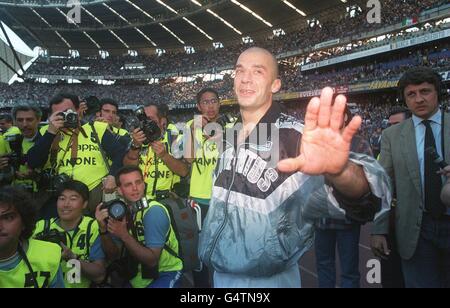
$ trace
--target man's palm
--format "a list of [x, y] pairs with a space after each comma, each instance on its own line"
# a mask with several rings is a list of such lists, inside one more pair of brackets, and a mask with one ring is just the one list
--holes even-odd
[[326, 174], [339, 174], [345, 167], [348, 161], [351, 141], [361, 124], [361, 117], [354, 117], [348, 126], [342, 130], [346, 103], [346, 98], [338, 95], [333, 106], [332, 104], [333, 90], [325, 87], [320, 98], [314, 98], [310, 101], [305, 118], [305, 125], [300, 150], [300, 154], [297, 158], [289, 159], [279, 162], [278, 167], [281, 172], [293, 172], [297, 171], [313, 175]]

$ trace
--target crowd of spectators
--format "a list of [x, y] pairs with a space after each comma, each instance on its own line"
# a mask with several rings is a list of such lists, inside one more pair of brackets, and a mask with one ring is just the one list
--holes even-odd
[[[364, 7], [352, 17], [348, 13], [325, 20], [319, 25], [303, 28], [297, 31], [289, 32], [282, 36], [272, 36], [263, 40], [256, 40], [252, 43], [232, 45], [217, 49], [212, 48], [207, 50], [200, 49], [191, 55], [184, 52], [168, 52], [161, 55], [140, 55], [136, 57], [126, 56], [114, 56], [103, 59], [98, 56], [87, 58], [58, 58], [40, 57], [28, 70], [28, 74], [51, 75], [62, 75], [75, 77], [84, 76], [123, 76], [146, 75], [184, 74], [199, 71], [215, 71], [232, 66], [234, 61], [243, 50], [254, 44], [268, 49], [275, 54], [301, 50], [329, 40], [351, 36], [401, 22], [406, 18], [415, 18], [423, 11], [443, 4], [448, 1], [436, 0], [425, 0], [421, 1], [407, 0], [383, 0], [382, 5], [382, 23], [369, 23], [366, 18], [369, 8]], [[319, 54], [312, 60], [318, 60], [355, 51], [341, 48], [332, 48]], [[378, 44], [381, 42], [371, 42], [367, 40], [358, 40], [357, 44], [366, 48], [370, 44]]]
[[[30, 81], [23, 83], [15, 83], [11, 85], [0, 84], [0, 101], [3, 106], [13, 105], [16, 101], [28, 101], [42, 105], [46, 105], [50, 97], [65, 91], [78, 93], [83, 98], [90, 96], [103, 97], [112, 97], [123, 105], [134, 105], [149, 102], [162, 103], [174, 106], [193, 103], [196, 92], [205, 87], [212, 87], [218, 90], [222, 99], [230, 99], [234, 98], [233, 89], [233, 80], [231, 75], [225, 74], [222, 80], [205, 81], [200, 77], [190, 82], [176, 82], [176, 78], [161, 79], [158, 83], [149, 84], [148, 81], [118, 81], [114, 84], [109, 86], [101, 85], [91, 81], [78, 84], [59, 83], [55, 84], [44, 84]], [[445, 43], [430, 49], [424, 48], [411, 53], [407, 51], [395, 55], [391, 55], [383, 60], [376, 60], [360, 63], [348, 63], [348, 65], [338, 67], [334, 66], [326, 67], [319, 70], [301, 71], [294, 58], [289, 61], [283, 61], [280, 66], [280, 77], [282, 81], [281, 93], [297, 92], [321, 89], [325, 86], [345, 86], [377, 80], [392, 80], [399, 77], [402, 73], [410, 67], [423, 65], [433, 67], [440, 71], [450, 70], [450, 44]]]

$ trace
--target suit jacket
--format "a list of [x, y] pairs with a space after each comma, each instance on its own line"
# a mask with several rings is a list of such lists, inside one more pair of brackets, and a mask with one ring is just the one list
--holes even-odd
[[[394, 187], [396, 193], [397, 203], [395, 210], [395, 231], [398, 250], [402, 259], [408, 260], [414, 255], [416, 248], [420, 232], [424, 205], [422, 193], [422, 186], [416, 145], [415, 128], [411, 118], [399, 124], [391, 127], [382, 132], [380, 163], [384, 168], [393, 181]], [[445, 113], [444, 126], [443, 128], [445, 149], [445, 161], [450, 162], [450, 114]], [[389, 215], [382, 215], [375, 221], [372, 234], [388, 234], [389, 224]]]

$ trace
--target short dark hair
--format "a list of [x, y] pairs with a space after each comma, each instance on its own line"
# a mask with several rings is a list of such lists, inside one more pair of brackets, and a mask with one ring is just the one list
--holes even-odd
[[25, 112], [29, 111], [33, 111], [35, 114], [36, 118], [40, 119], [42, 116], [42, 111], [38, 106], [27, 104], [23, 104], [17, 106], [12, 109], [12, 115], [14, 119], [15, 120], [16, 120], [17, 114], [20, 111]]
[[399, 97], [402, 100], [404, 100], [404, 91], [407, 86], [412, 85], [419, 85], [426, 82], [433, 85], [439, 96], [439, 99], [441, 99], [441, 89], [442, 79], [440, 75], [432, 69], [427, 67], [416, 67], [410, 69], [403, 74], [398, 83]]
[[64, 99], [70, 99], [74, 105], [76, 109], [78, 109], [80, 104], [80, 102], [78, 96], [75, 95], [70, 93], [69, 93], [62, 92], [58, 94], [50, 99], [49, 106], [50, 110], [51, 110], [53, 105], [57, 105], [61, 103]]
[[23, 230], [20, 236], [20, 240], [25, 240], [29, 239], [32, 235], [35, 228], [37, 215], [36, 208], [29, 194], [23, 190], [17, 187], [9, 186], [5, 186], [0, 188], [0, 203], [16, 209], [20, 216], [23, 224]]
[[402, 113], [405, 114], [405, 119], [410, 118], [412, 115], [410, 110], [402, 106], [400, 106], [396, 105], [398, 106], [393, 106], [390, 110], [389, 118], [390, 117], [394, 115]]
[[62, 195], [62, 194], [65, 190], [69, 190], [77, 192], [82, 197], [83, 201], [88, 201], [89, 199], [89, 190], [87, 186], [83, 183], [79, 181], [75, 180], [69, 180], [60, 185], [59, 190], [58, 188], [57, 195], [58, 197]]
[[143, 180], [144, 177], [142, 171], [138, 166], [126, 165], [128, 166], [124, 166], [118, 170], [115, 176], [116, 185], [119, 186], [121, 185], [120, 181], [120, 177], [123, 175], [128, 174], [134, 172], [138, 172]]
[[2, 113], [4, 114], [0, 114], [0, 120], [4, 120], [8, 123], [12, 123], [13, 121], [13, 119], [11, 115], [6, 113]]
[[168, 117], [169, 109], [168, 105], [166, 104], [160, 104], [158, 108], [159, 108], [159, 111], [162, 117], [166, 117], [166, 118]]
[[115, 107], [118, 112], [119, 108], [117, 101], [111, 98], [104, 98], [102, 99], [101, 99], [99, 104], [100, 110], [101, 110], [104, 105], [111, 105]]
[[213, 93], [219, 100], [219, 95], [217, 91], [215, 89], [211, 88], [204, 88], [198, 92], [196, 96], [197, 105], [198, 104], [200, 104], [202, 96], [206, 93]]
[[144, 107], [149, 107], [154, 106], [157, 110], [157, 114], [158, 118], [162, 118], [164, 116], [163, 113], [163, 109], [162, 111], [161, 106], [155, 103], [151, 102], [147, 103], [146, 104], [145, 102]]

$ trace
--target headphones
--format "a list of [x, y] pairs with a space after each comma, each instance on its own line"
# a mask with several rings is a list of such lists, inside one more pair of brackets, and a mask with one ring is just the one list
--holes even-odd
[[[417, 68], [420, 69], [422, 73], [424, 70], [428, 71], [433, 74], [436, 79], [437, 80], [438, 80], [437, 88], [436, 90], [438, 94], [438, 102], [441, 103], [445, 99], [448, 94], [447, 88], [440, 74], [429, 68]], [[404, 97], [404, 88], [399, 87], [398, 90], [398, 101], [403, 104], [406, 104], [406, 101]], [[404, 74], [415, 74], [414, 69], [413, 69], [408, 72]], [[400, 82], [405, 75], [399, 80], [399, 84]]]

